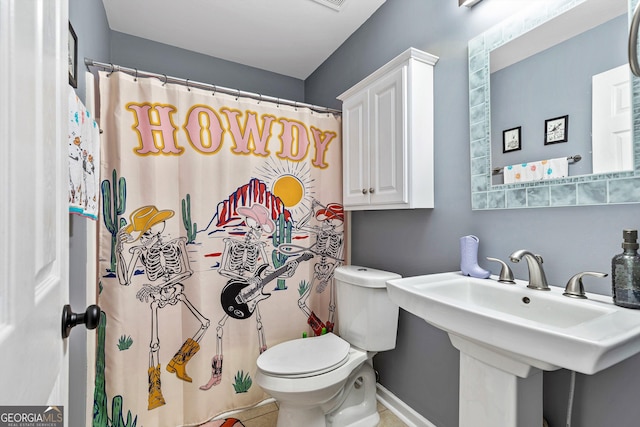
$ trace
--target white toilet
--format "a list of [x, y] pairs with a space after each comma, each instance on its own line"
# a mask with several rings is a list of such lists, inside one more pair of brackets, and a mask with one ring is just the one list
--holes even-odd
[[379, 421], [376, 405], [376, 377], [371, 358], [378, 352], [393, 349], [396, 343], [398, 308], [387, 296], [386, 280], [401, 278], [398, 274], [356, 266], [341, 266], [336, 269], [335, 274], [339, 336], [331, 333], [317, 337], [297, 339], [279, 344], [262, 353], [257, 360], [256, 383], [278, 401], [279, 409], [277, 427], [347, 427], [374, 427]]

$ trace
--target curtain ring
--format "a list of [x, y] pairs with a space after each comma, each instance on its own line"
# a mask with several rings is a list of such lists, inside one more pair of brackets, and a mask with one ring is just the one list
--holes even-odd
[[330, 111], [329, 107], [326, 107], [327, 118], [328, 117], [332, 116], [330, 115]]
[[294, 107], [295, 111], [298, 111], [297, 105], [297, 101], [294, 101]]
[[191, 90], [189, 86], [189, 78], [188, 80], [187, 78], [185, 83], [188, 90], [190, 92]]
[[164, 78], [164, 81], [162, 85], [164, 87], [167, 83], [167, 78], [166, 74], [163, 74]]
[[263, 95], [259, 94], [259, 98], [258, 103], [259, 105], [262, 101], [262, 96]]
[[239, 99], [241, 91], [238, 89], [237, 90], [237, 94], [235, 100], [237, 101]]
[[277, 98], [277, 108], [281, 107], [280, 106], [280, 98]]
[[110, 66], [111, 66], [111, 70], [107, 75], [106, 77], [110, 77], [111, 73], [112, 75], [115, 70], [113, 63], [111, 63]]
[[212, 96], [215, 96], [217, 89], [218, 88], [214, 85], [213, 84], [213, 89]]
[[137, 82], [138, 76], [138, 69], [136, 68], [135, 70], [134, 81]]

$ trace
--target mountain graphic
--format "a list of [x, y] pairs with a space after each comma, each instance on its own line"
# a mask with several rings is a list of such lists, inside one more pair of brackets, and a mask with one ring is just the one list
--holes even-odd
[[271, 219], [276, 220], [280, 214], [284, 214], [284, 217], [287, 222], [291, 221], [291, 214], [280, 198], [274, 195], [267, 189], [267, 185], [262, 181], [256, 178], [252, 178], [248, 183], [239, 187], [224, 200], [217, 204], [216, 211], [205, 229], [197, 232], [204, 232], [209, 235], [215, 232], [217, 228], [223, 227], [230, 224], [239, 224], [242, 218], [236, 211], [238, 207], [248, 207], [256, 203], [263, 205], [270, 211]]

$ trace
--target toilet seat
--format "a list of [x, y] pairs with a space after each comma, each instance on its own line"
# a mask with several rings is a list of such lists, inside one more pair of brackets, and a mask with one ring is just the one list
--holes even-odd
[[269, 349], [258, 357], [257, 362], [258, 368], [267, 374], [281, 377], [300, 378], [319, 375], [333, 370], [345, 364], [349, 358], [350, 344], [333, 333], [329, 333], [322, 336], [298, 339], [281, 343]]

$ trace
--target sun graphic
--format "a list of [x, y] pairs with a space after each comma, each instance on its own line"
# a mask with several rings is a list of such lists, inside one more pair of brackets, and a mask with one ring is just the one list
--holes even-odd
[[313, 184], [314, 180], [311, 177], [310, 168], [307, 163], [285, 161], [269, 158], [262, 166], [258, 168], [257, 174], [264, 180], [272, 194], [280, 198], [284, 204], [286, 208], [290, 210], [294, 216], [302, 215], [307, 212], [311, 205], [311, 201], [313, 196]]
[[297, 205], [302, 199], [304, 195], [304, 187], [300, 180], [294, 176], [288, 175], [284, 175], [277, 178], [273, 184], [271, 192], [282, 200], [286, 207], [292, 207]]

